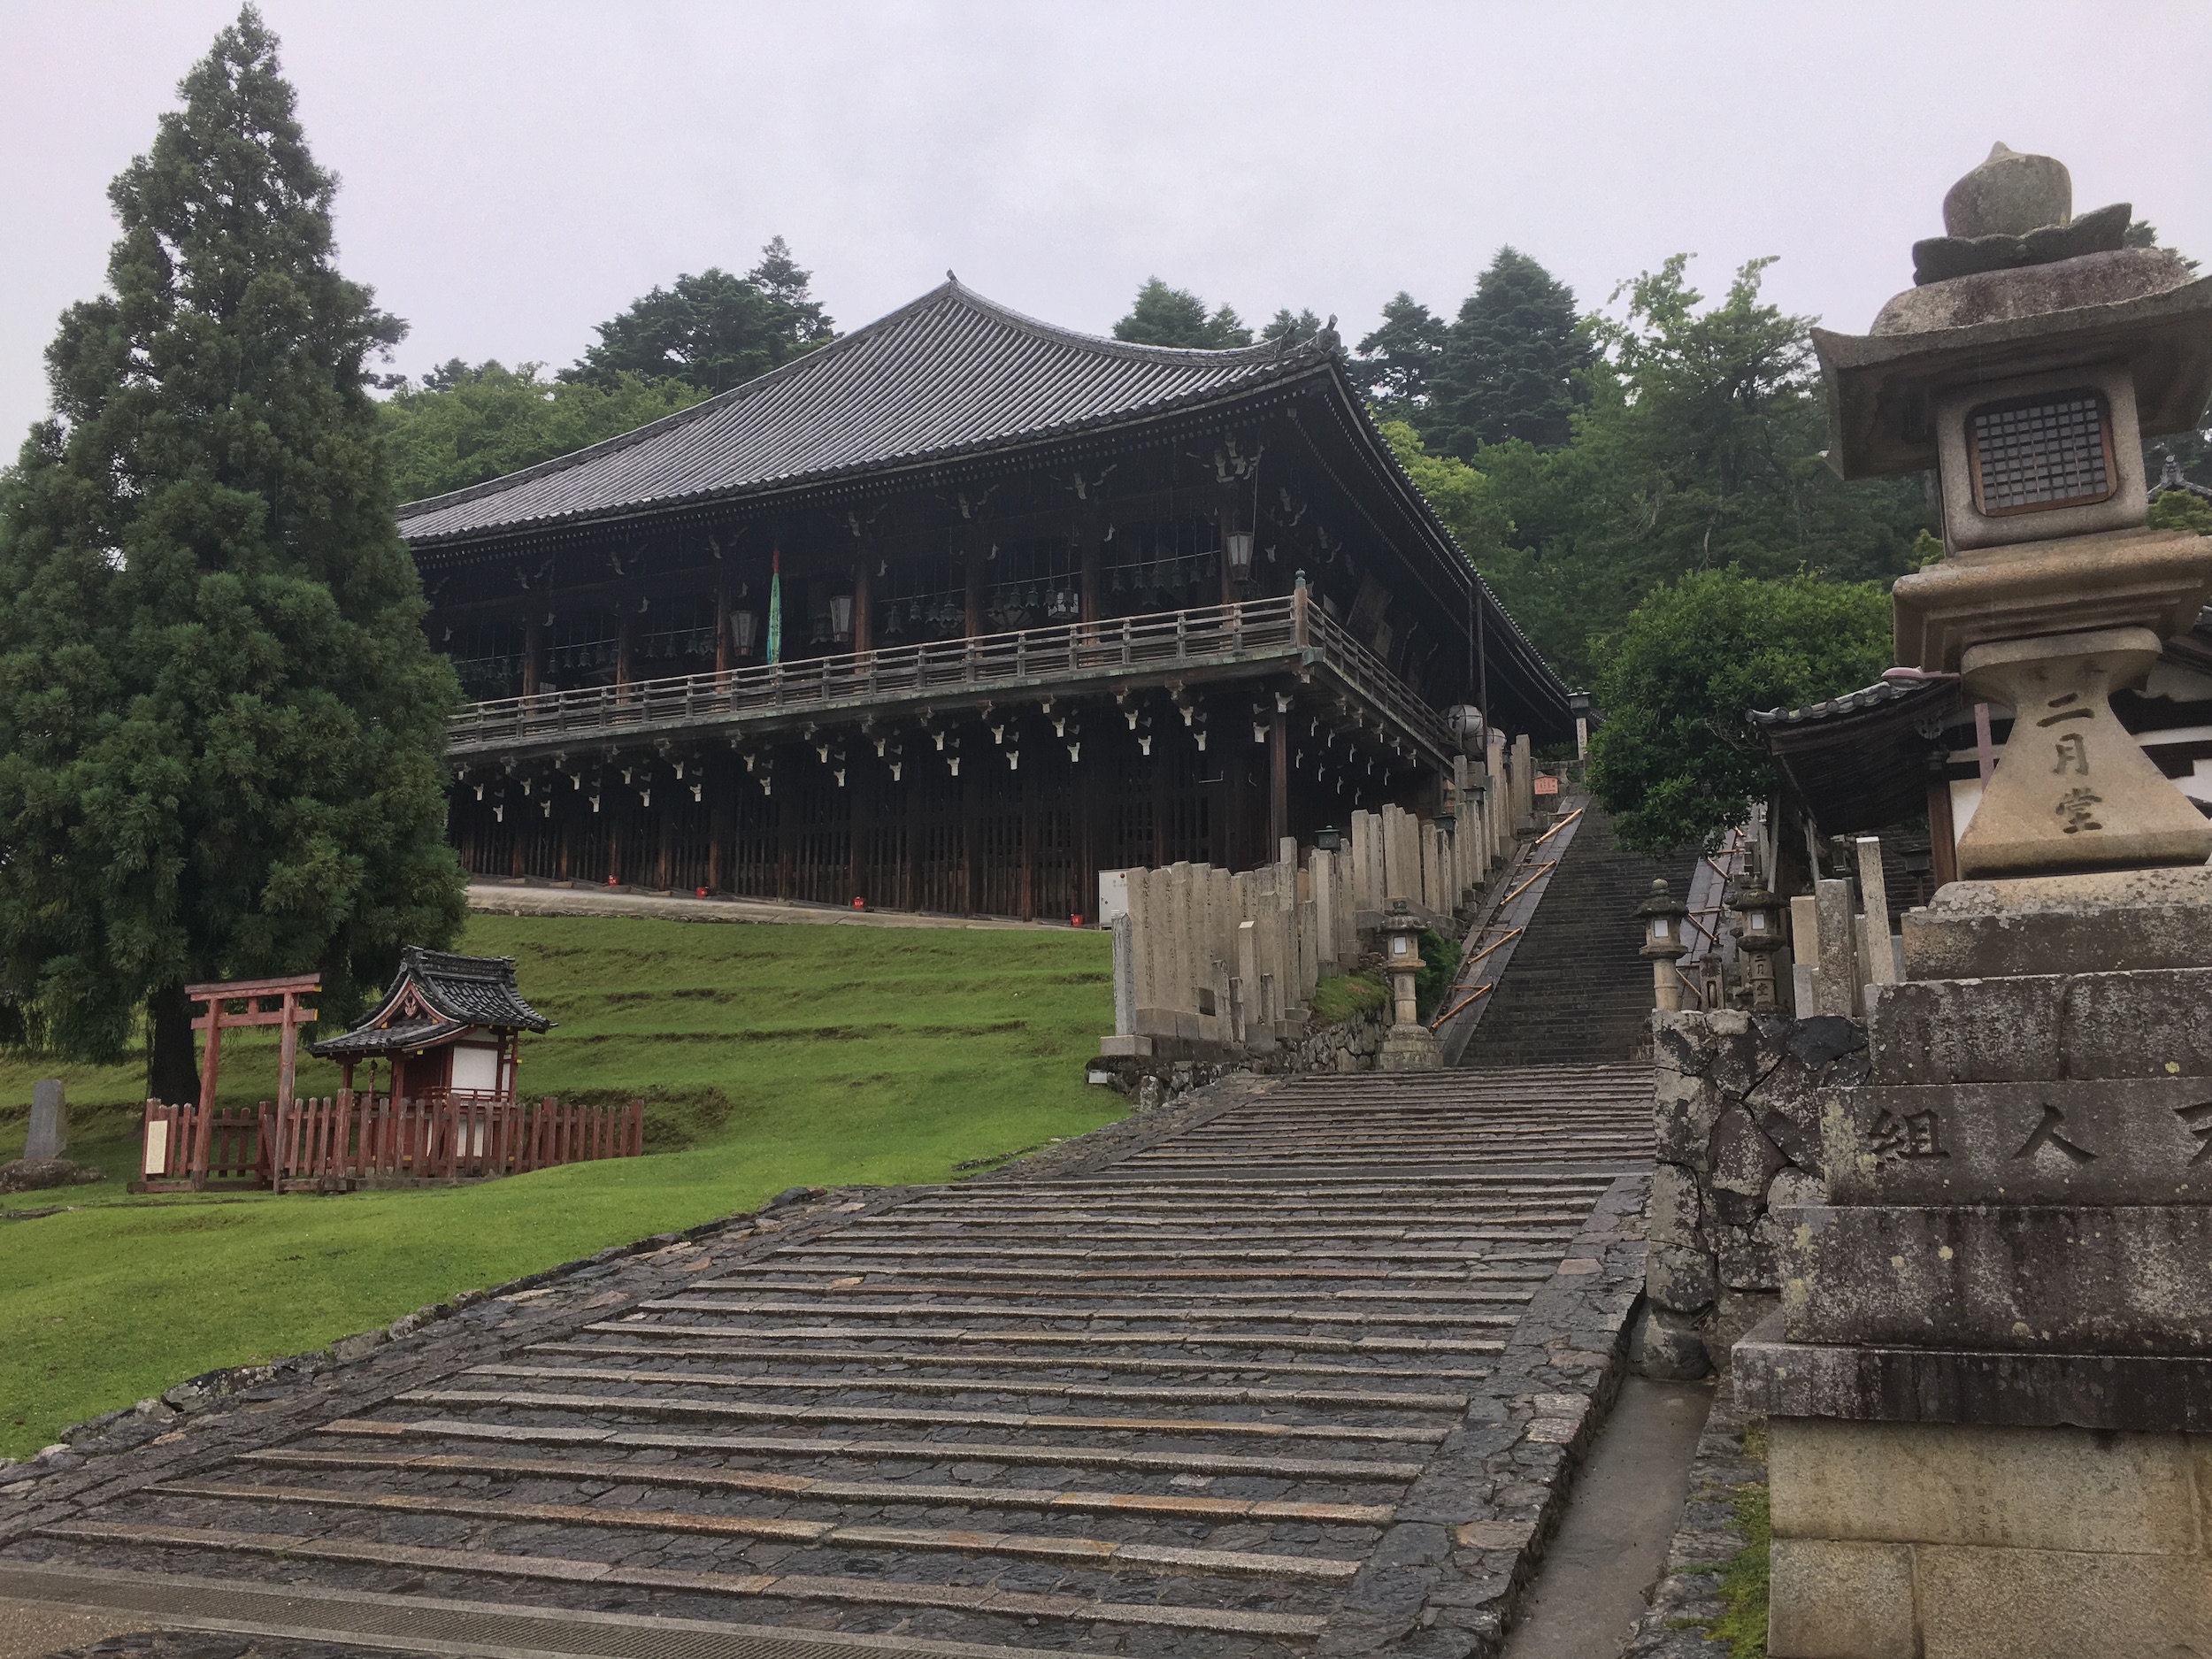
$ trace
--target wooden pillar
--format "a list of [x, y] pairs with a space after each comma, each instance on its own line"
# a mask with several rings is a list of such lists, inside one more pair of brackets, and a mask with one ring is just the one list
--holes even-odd
[[1957, 880], [1956, 835], [1954, 821], [1952, 796], [1947, 772], [1948, 755], [1940, 749], [1928, 759], [1926, 797], [1932, 860], [1931, 875], [1938, 887]]
[[726, 806], [718, 803], [710, 809], [707, 883], [710, 893], [718, 893], [726, 888], [724, 846], [729, 833], [730, 814]]
[[980, 896], [979, 865], [979, 818], [981, 803], [976, 789], [977, 766], [973, 764], [964, 769], [960, 782], [960, 803], [962, 834], [962, 912], [971, 915], [978, 913]]
[[287, 992], [282, 998], [280, 1044], [280, 1061], [277, 1099], [280, 1110], [287, 1110], [295, 1102], [296, 1086], [296, 1044], [299, 1018], [303, 1011], [298, 1007], [296, 994]]
[[629, 685], [633, 678], [632, 657], [634, 630], [634, 618], [626, 615], [618, 625], [616, 678], [618, 687]]
[[[849, 798], [847, 817], [849, 825], [848, 899], [868, 899], [863, 849], [868, 815], [864, 810], [863, 777], [865, 769], [856, 754], [849, 764], [846, 794]], [[857, 603], [856, 608], [856, 638], [859, 632]]]
[[726, 571], [717, 574], [715, 598], [715, 671], [718, 676], [726, 675], [732, 667], [730, 631], [731, 617], [729, 582]]
[[1080, 620], [1087, 625], [1097, 622], [1102, 615], [1101, 580], [1102, 529], [1098, 511], [1094, 508], [1078, 518], [1078, 536], [1080, 577]]
[[964, 633], [967, 638], [979, 637], [983, 632], [983, 567], [986, 553], [979, 535], [970, 535], [963, 558], [964, 583]]
[[574, 814], [571, 810], [562, 812], [557, 839], [557, 869], [558, 879], [565, 881], [572, 879], [574, 827]]
[[526, 618], [523, 629], [524, 640], [521, 690], [523, 696], [534, 696], [538, 694], [542, 649], [541, 613], [534, 610]]
[[607, 835], [608, 861], [607, 867], [607, 879], [610, 886], [618, 882], [620, 874], [619, 856], [619, 830], [611, 815]]
[[1019, 811], [1020, 826], [1020, 872], [1018, 910], [1023, 920], [1034, 920], [1036, 912], [1034, 887], [1033, 850], [1035, 832], [1035, 804], [1033, 792], [1025, 780], [1020, 790]]
[[663, 890], [672, 887], [672, 813], [665, 810], [658, 816], [654, 885]]
[[1290, 833], [1287, 797], [1289, 768], [1287, 717], [1279, 710], [1271, 717], [1269, 731], [1270, 774], [1267, 855], [1271, 859], [1282, 839]]
[[864, 656], [873, 649], [872, 592], [872, 562], [874, 557], [864, 540], [856, 545], [853, 627], [853, 649], [855, 656]]

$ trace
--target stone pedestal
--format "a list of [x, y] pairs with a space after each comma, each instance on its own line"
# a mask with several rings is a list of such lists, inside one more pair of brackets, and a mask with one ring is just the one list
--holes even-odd
[[62, 1157], [68, 1141], [68, 1125], [64, 1089], [61, 1080], [49, 1078], [35, 1084], [25, 1156], [26, 1160], [47, 1160]]
[[1907, 925], [1908, 972], [1954, 971], [1874, 991], [1864, 1086], [1823, 1090], [1819, 1110], [1826, 1202], [1778, 1206], [1781, 1308], [1734, 1349], [1734, 1381], [1748, 1406], [1770, 1415], [1774, 1535], [1771, 1652], [1777, 1659], [1981, 1659], [2212, 1652], [2212, 1547], [2195, 1513], [2212, 1469], [2212, 873], [2194, 869], [1957, 884]]
[[1377, 1056], [1377, 1070], [1386, 1071], [1416, 1071], [1440, 1070], [1440, 1055], [1434, 1035], [1425, 1025], [1401, 1022], [1393, 1025], [1384, 1038]]

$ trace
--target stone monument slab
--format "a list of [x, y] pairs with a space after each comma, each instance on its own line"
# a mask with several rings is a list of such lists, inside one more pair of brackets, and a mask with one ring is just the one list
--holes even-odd
[[32, 1161], [61, 1158], [68, 1142], [68, 1125], [64, 1086], [60, 1079], [46, 1079], [35, 1083], [25, 1158]]

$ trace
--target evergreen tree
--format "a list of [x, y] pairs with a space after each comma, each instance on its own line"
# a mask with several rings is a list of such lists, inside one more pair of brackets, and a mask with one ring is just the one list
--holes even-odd
[[1426, 419], [1431, 403], [1431, 385], [1448, 335], [1448, 326], [1403, 289], [1384, 306], [1382, 325], [1358, 342], [1355, 370], [1362, 373], [1379, 418], [1419, 423]]
[[1322, 319], [1309, 308], [1294, 313], [1286, 308], [1280, 308], [1260, 332], [1259, 340], [1268, 343], [1287, 342], [1292, 344], [1304, 344], [1317, 336], [1325, 326]]
[[381, 405], [380, 417], [398, 499], [420, 500], [489, 480], [628, 432], [702, 401], [706, 394], [680, 380], [665, 380], [648, 385], [631, 373], [618, 373], [610, 387], [589, 381], [547, 381], [538, 363], [524, 363], [511, 370], [494, 359], [473, 366], [455, 358], [424, 375], [419, 387], [402, 382]]
[[1562, 447], [1571, 440], [1571, 416], [1585, 400], [1576, 377], [1591, 366], [1597, 354], [1578, 317], [1573, 292], [1532, 259], [1509, 246], [1501, 249], [1452, 323], [1428, 381], [1432, 401], [1422, 425], [1429, 443], [1471, 459], [1479, 445], [1519, 440], [1546, 449]]
[[1209, 313], [1206, 303], [1191, 290], [1171, 288], [1155, 275], [1141, 287], [1129, 313], [1114, 324], [1113, 337], [1125, 342], [1189, 349], [1222, 349], [1252, 345], [1254, 337], [1233, 309], [1225, 303]]
[[759, 264], [741, 277], [713, 266], [696, 275], [685, 273], [666, 289], [657, 286], [619, 315], [595, 327], [601, 340], [558, 378], [614, 389], [626, 373], [649, 386], [672, 380], [711, 394], [725, 391], [814, 349], [835, 336], [824, 306], [810, 293], [810, 273], [797, 266], [780, 235], [764, 246]]
[[54, 404], [0, 486], [0, 1042], [81, 1061], [118, 1058], [144, 1014], [150, 1093], [174, 1101], [197, 1092], [186, 983], [320, 969], [334, 1014], [388, 973], [403, 942], [445, 943], [463, 916], [460, 868], [443, 840], [445, 719], [459, 698], [450, 668], [428, 649], [416, 571], [400, 538], [364, 364], [398, 339], [403, 327], [335, 268], [330, 221], [334, 181], [309, 155], [270, 33], [250, 4], [180, 85], [183, 102], [109, 192], [123, 231], [108, 263], [110, 292], [67, 310], [47, 357]]

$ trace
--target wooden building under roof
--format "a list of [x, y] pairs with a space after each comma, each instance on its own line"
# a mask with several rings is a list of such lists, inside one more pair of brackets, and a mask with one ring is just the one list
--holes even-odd
[[[748, 384], [619, 439], [400, 511], [431, 605], [428, 626], [474, 700], [454, 722], [452, 835], [474, 873], [972, 913], [1059, 918], [1091, 910], [1098, 870], [1188, 860], [1245, 869], [1362, 806], [1440, 808], [1479, 726], [1549, 744], [1572, 737], [1569, 693], [1487, 590], [1374, 429], [1335, 341], [1207, 352], [1125, 344], [1035, 323], [950, 280], [901, 310]], [[780, 593], [780, 651], [769, 661], [771, 593]]]

